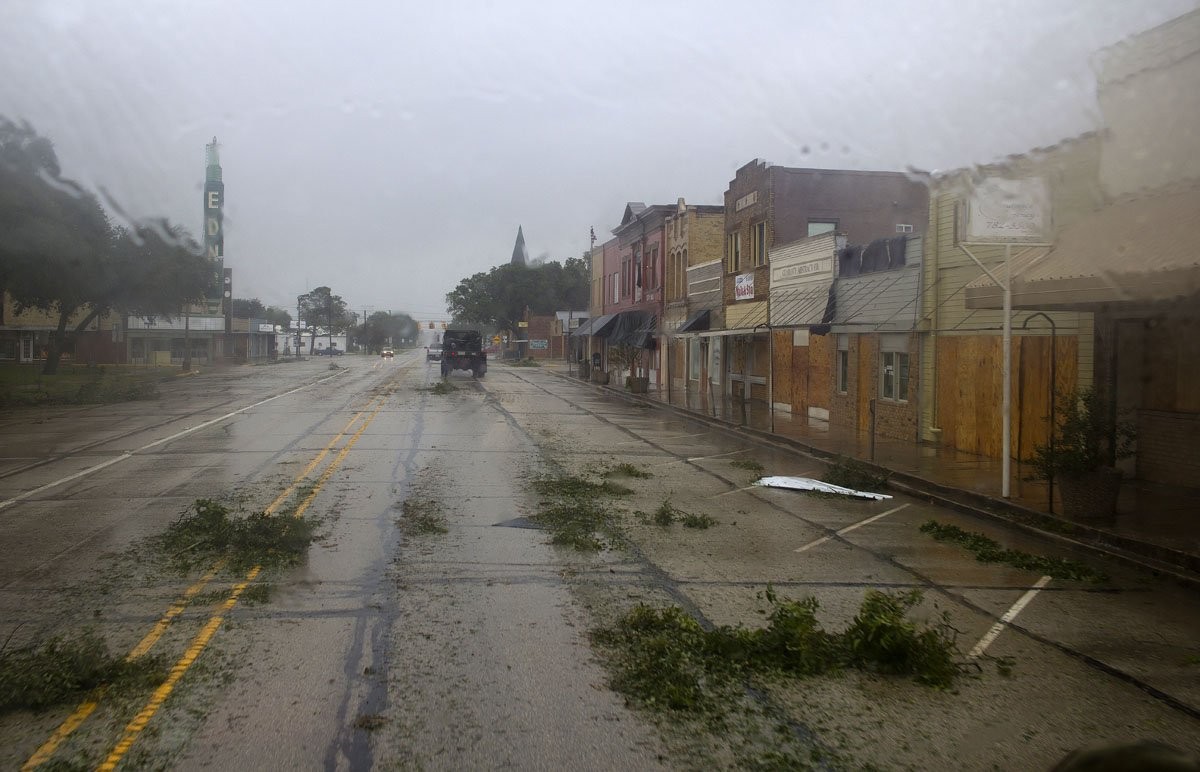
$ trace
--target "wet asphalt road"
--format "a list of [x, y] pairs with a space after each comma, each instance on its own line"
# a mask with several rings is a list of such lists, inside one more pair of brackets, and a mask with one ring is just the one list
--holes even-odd
[[[129, 651], [195, 580], [150, 570], [132, 546], [160, 532], [197, 497], [223, 498], [260, 510], [302, 479], [316, 486], [310, 509], [325, 525], [304, 566], [254, 578], [270, 587], [269, 602], [220, 607], [243, 577], [220, 574], [175, 616], [154, 648], [170, 665], [197, 654], [142, 728], [129, 729], [146, 696], [105, 698], [47, 757], [95, 766], [128, 739], [122, 765], [217, 769], [518, 768], [652, 768], [698, 764], [681, 742], [623, 704], [588, 647], [593, 585], [615, 602], [678, 601], [714, 623], [754, 623], [753, 595], [769, 581], [785, 593], [817, 596], [830, 628], [849, 621], [866, 587], [924, 589], [928, 606], [950, 613], [966, 652], [1024, 597], [1029, 600], [986, 650], [1017, 662], [1013, 678], [985, 675], [948, 694], [845, 677], [772, 692], [773, 703], [850, 758], [888, 768], [1046, 768], [1065, 750], [1087, 742], [1151, 737], [1200, 752], [1200, 604], [1192, 593], [1057, 544], [1021, 537], [906, 497], [871, 503], [822, 500], [748, 486], [752, 475], [729, 464], [736, 458], [756, 458], [773, 474], [820, 474], [820, 464], [628, 403], [538, 370], [496, 366], [480, 384], [460, 372], [449, 395], [430, 392], [438, 371], [413, 352], [394, 360], [344, 356], [334, 372], [318, 360], [180, 379], [157, 402], [23, 412], [0, 418], [0, 616], [15, 645], [88, 627], [103, 632], [114, 651]], [[522, 526], [535, 505], [527, 479], [552, 468], [581, 473], [618, 460], [636, 463], [656, 475], [638, 486], [632, 506], [651, 509], [666, 496], [685, 510], [710, 514], [719, 526], [694, 534], [629, 523], [633, 551], [586, 558], [549, 546], [543, 533]], [[1025, 550], [1087, 559], [1111, 575], [1100, 585], [1041, 580], [1033, 573], [975, 562], [955, 546], [934, 543], [915, 529], [929, 517], [987, 533]], [[0, 767], [18, 768], [52, 738], [74, 706], [0, 717]], [[435, 503], [447, 533], [413, 533], [400, 526], [403, 501]], [[196, 640], [216, 615], [220, 625], [197, 653]]]

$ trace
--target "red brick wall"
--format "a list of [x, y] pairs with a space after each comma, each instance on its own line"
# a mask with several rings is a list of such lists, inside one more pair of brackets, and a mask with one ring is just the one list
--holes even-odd
[[[537, 340], [551, 341], [554, 337], [554, 329], [556, 317], [552, 315], [542, 316], [532, 314], [529, 318], [529, 326], [526, 331], [527, 335], [522, 335], [530, 341]], [[549, 359], [552, 355], [551, 349], [533, 349], [531, 343], [527, 348], [528, 357], [536, 359]]]
[[919, 371], [918, 340], [915, 334], [908, 336], [909, 376], [906, 401], [902, 402], [880, 398], [880, 340], [878, 334], [850, 334], [849, 339], [849, 360], [846, 394], [837, 393], [836, 336], [832, 334], [830, 386], [830, 423], [845, 429], [867, 434], [870, 424], [869, 403], [874, 398], [876, 406], [876, 436], [905, 440], [916, 440], [918, 427], [917, 398], [919, 391]]

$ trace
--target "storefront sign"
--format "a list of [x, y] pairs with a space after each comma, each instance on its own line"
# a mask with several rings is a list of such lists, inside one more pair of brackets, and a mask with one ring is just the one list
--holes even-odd
[[753, 299], [755, 294], [754, 285], [754, 273], [742, 274], [735, 277], [735, 300], [748, 300]]
[[971, 243], [1015, 242], [1040, 243], [1047, 240], [1050, 220], [1049, 198], [1045, 181], [1039, 178], [1011, 179], [993, 177], [984, 180], [974, 188], [967, 208], [964, 241]]
[[735, 212], [756, 204], [758, 200], [758, 191], [753, 191], [736, 200], [735, 205]]
[[549, 345], [549, 341], [545, 339], [531, 339], [529, 342], [529, 349], [548, 349]]

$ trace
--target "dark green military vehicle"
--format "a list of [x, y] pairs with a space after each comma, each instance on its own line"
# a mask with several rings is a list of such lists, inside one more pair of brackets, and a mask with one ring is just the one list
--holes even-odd
[[442, 344], [441, 375], [445, 377], [455, 370], [469, 370], [474, 378], [482, 378], [486, 373], [487, 367], [486, 354], [483, 348], [483, 340], [480, 332], [473, 330], [446, 330], [443, 335]]

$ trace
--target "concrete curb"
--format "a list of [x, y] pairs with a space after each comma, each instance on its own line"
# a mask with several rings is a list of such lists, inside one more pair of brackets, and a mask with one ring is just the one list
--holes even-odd
[[[861, 460], [862, 464], [881, 474], [887, 474], [890, 484], [906, 494], [951, 508], [962, 513], [979, 517], [1062, 543], [1094, 551], [1140, 569], [1168, 577], [1192, 589], [1200, 589], [1200, 556], [1105, 531], [1095, 527], [1067, 520], [984, 494], [952, 487], [906, 472]], [[630, 394], [614, 387], [592, 383], [567, 373], [546, 369], [547, 373], [628, 401], [667, 410], [685, 418], [751, 438], [765, 444], [800, 452], [822, 461], [836, 460], [840, 455], [786, 436], [744, 426], [639, 395]]]

